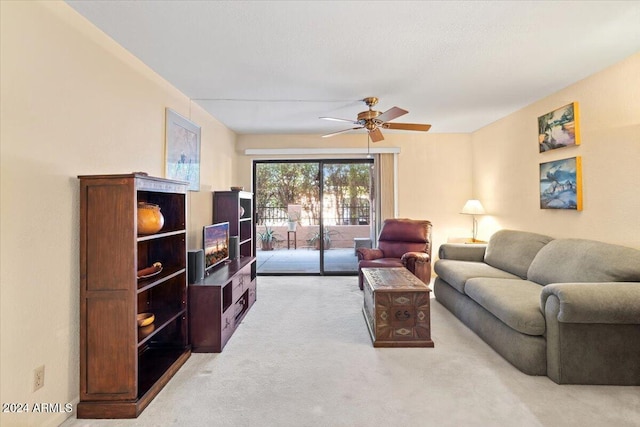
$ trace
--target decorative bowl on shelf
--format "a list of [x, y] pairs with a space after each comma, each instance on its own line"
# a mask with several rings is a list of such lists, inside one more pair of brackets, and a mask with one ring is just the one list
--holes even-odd
[[154, 234], [161, 230], [164, 225], [164, 218], [158, 205], [145, 202], [138, 202], [137, 213], [137, 230], [139, 235], [145, 235]]
[[137, 278], [140, 279], [144, 279], [152, 277], [162, 272], [163, 267], [161, 262], [155, 262], [153, 265], [137, 271]]
[[155, 325], [153, 324], [152, 324], [142, 327], [139, 328], [140, 333], [147, 335], [154, 331], [155, 329]]
[[233, 186], [229, 188], [233, 191], [243, 191], [244, 189], [244, 187], [242, 186]]
[[154, 314], [152, 313], [139, 313], [137, 316], [137, 322], [139, 327], [144, 327], [150, 325], [154, 322], [155, 318]]

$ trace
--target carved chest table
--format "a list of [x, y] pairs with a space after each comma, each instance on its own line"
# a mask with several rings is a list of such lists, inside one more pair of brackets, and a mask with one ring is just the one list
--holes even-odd
[[435, 347], [431, 339], [430, 322], [430, 288], [403, 267], [398, 268], [363, 268], [364, 284], [364, 300], [363, 311], [366, 323], [373, 342], [374, 347]]

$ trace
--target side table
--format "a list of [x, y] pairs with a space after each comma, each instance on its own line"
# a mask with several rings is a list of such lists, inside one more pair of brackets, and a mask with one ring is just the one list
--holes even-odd
[[296, 231], [287, 230], [287, 249], [290, 249], [290, 241], [291, 243], [290, 236], [292, 232], [293, 234], [293, 239], [294, 249], [297, 249], [297, 236]]
[[357, 249], [361, 247], [364, 248], [372, 248], [372, 242], [370, 238], [365, 238], [355, 237], [354, 240], [354, 252], [357, 256]]

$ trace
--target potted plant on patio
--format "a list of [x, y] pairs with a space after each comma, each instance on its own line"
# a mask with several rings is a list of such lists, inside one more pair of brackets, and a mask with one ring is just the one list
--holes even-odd
[[300, 215], [296, 212], [292, 212], [288, 214], [288, 231], [296, 231], [297, 224], [300, 219]]
[[267, 225], [265, 225], [265, 232], [258, 232], [261, 242], [261, 249], [267, 251], [273, 250], [274, 248], [273, 244], [278, 240], [277, 233], [271, 228]]
[[[324, 229], [324, 249], [330, 249], [331, 245], [331, 236], [340, 235], [338, 231], [334, 229], [330, 229], [325, 226]], [[320, 229], [311, 234], [307, 241], [309, 244], [311, 246], [318, 250], [320, 249], [320, 240], [321, 236], [320, 233]]]

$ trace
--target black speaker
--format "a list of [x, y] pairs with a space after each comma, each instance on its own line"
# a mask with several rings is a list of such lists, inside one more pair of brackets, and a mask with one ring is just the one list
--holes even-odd
[[230, 259], [235, 260], [239, 259], [239, 237], [237, 236], [230, 236], [229, 239], [229, 255]]
[[201, 248], [197, 250], [188, 250], [188, 264], [187, 268], [188, 276], [188, 283], [195, 283], [200, 281], [204, 279], [204, 252]]

